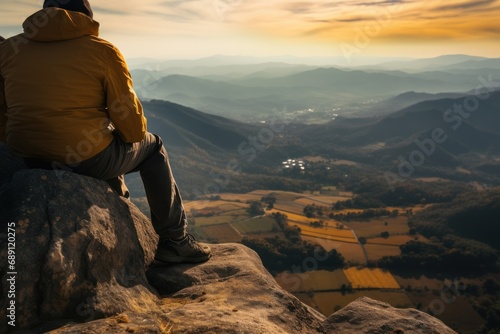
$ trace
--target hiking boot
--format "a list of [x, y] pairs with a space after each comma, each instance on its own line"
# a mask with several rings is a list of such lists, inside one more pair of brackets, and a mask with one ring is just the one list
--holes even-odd
[[205, 262], [211, 257], [211, 250], [209, 246], [197, 242], [191, 234], [187, 234], [186, 237], [178, 241], [175, 241], [171, 239], [164, 239], [160, 240], [155, 256], [155, 260], [165, 262], [169, 262], [178, 263], [182, 262], [193, 263]]

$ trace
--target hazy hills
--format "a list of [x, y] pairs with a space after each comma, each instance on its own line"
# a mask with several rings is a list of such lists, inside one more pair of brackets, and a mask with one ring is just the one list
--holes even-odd
[[[359, 120], [355, 123], [348, 120], [336, 120], [328, 124], [309, 127], [305, 127], [297, 132], [303, 142], [307, 142], [318, 150], [334, 152], [336, 147], [343, 148], [349, 147], [365, 154], [365, 158], [371, 157], [371, 163], [389, 164], [400, 156], [408, 159], [413, 152], [418, 151], [425, 153], [425, 159], [438, 166], [445, 167], [455, 167], [463, 164], [462, 157], [471, 158], [470, 154], [482, 156], [486, 154], [496, 154], [500, 153], [500, 97], [500, 91], [496, 91], [487, 100], [481, 101], [476, 111], [468, 113], [463, 105], [468, 97], [438, 99], [418, 103], [384, 117]], [[478, 166], [484, 161], [476, 156], [475, 162]], [[462, 114], [455, 109], [456, 105], [461, 110]], [[435, 135], [435, 131], [440, 135]]]
[[[500, 162], [493, 157], [500, 155], [500, 91], [491, 94], [490, 98], [481, 102], [477, 110], [466, 119], [456, 113], [447, 113], [455, 105], [464, 103], [466, 97], [437, 99], [421, 102], [383, 117], [351, 118], [341, 117], [327, 124], [307, 125], [294, 122], [280, 124], [279, 132], [273, 131], [268, 123], [248, 124], [202, 112], [188, 107], [165, 101], [144, 101], [145, 112], [149, 122], [149, 130], [161, 136], [171, 156], [171, 161], [177, 179], [187, 189], [214, 184], [214, 179], [231, 177], [223, 183], [225, 187], [231, 182], [252, 189], [262, 183], [272, 183], [281, 188], [288, 182], [288, 176], [278, 173], [282, 159], [319, 155], [325, 158], [351, 160], [381, 171], [394, 171], [401, 158], [410, 162], [415, 151], [426, 160], [418, 166], [416, 176], [434, 176], [454, 179], [461, 178], [497, 184], [500, 177]], [[439, 129], [439, 142], [435, 142], [435, 129]], [[132, 180], [132, 189], [140, 183]], [[459, 166], [464, 172], [455, 173]], [[228, 163], [232, 166], [228, 172]], [[298, 179], [293, 182], [302, 182]]]
[[[381, 171], [395, 170], [402, 159], [409, 159], [419, 152], [424, 155], [425, 161], [414, 176], [420, 175], [494, 182], [500, 175], [499, 151], [500, 135], [498, 128], [500, 101], [499, 92], [479, 101], [476, 111], [470, 113], [454, 106], [472, 102], [477, 89], [487, 83], [487, 89], [500, 88], [500, 67], [497, 60], [463, 55], [453, 55], [428, 59], [394, 59], [390, 62], [379, 59], [370, 66], [349, 69], [330, 66], [326, 58], [314, 64], [304, 62], [299, 58], [290, 59], [280, 58], [267, 59], [217, 56], [199, 60], [171, 61], [159, 65], [146, 60], [133, 71], [135, 87], [144, 104], [150, 130], [161, 135], [174, 158], [172, 164], [183, 184], [200, 185], [213, 183], [213, 173], [224, 173], [228, 161], [237, 161], [240, 173], [233, 173], [231, 180], [252, 188], [267, 177], [277, 180], [276, 188], [290, 181], [278, 171], [282, 159], [318, 154], [326, 158], [351, 160]], [[270, 121], [277, 116], [288, 121], [281, 132], [271, 131], [270, 140], [264, 143], [255, 141], [261, 133], [269, 133]], [[441, 129], [442, 142], [434, 142], [435, 129]]]
[[[395, 159], [400, 154], [408, 154], [419, 148], [414, 142], [427, 142], [433, 139], [433, 132], [437, 129], [444, 142], [434, 143], [441, 153], [449, 155], [451, 160], [465, 154], [500, 154], [500, 91], [495, 91], [487, 100], [481, 101], [475, 112], [467, 112], [464, 106], [459, 113], [455, 106], [463, 106], [468, 97], [446, 98], [424, 101], [390, 114], [384, 117], [366, 118], [339, 118], [326, 124], [312, 125], [291, 124], [280, 134], [283, 139], [275, 139], [265, 145], [270, 147], [279, 146], [291, 142], [305, 151], [326, 153], [335, 148], [351, 148], [359, 151], [361, 155], [366, 153], [380, 157], [388, 155]], [[206, 151], [212, 155], [219, 151], [227, 155], [238, 155], [238, 146], [258, 134], [261, 129], [266, 128], [266, 124], [252, 125], [209, 114], [173, 103], [162, 101], [145, 101], [144, 106], [149, 122], [150, 130], [161, 135], [172, 148], [185, 150], [195, 148]]]
[[423, 71], [436, 69], [448, 66], [456, 66], [470, 61], [479, 62], [490, 59], [489, 58], [460, 54], [453, 54], [427, 58], [381, 57], [366, 56], [360, 55], [348, 59], [342, 56], [306, 57], [302, 57], [286, 55], [281, 56], [263, 57], [236, 56], [218, 55], [196, 59], [184, 59], [164, 60], [143, 58], [127, 60], [132, 69], [147, 68], [153, 68], [168, 71], [173, 68], [179, 69], [198, 68], [217, 68], [225, 66], [245, 66], [258, 65], [266, 63], [278, 63], [294, 65], [299, 65], [319, 67], [332, 67], [351, 68], [356, 67], [361, 68], [398, 69], [402, 70], [406, 69]]
[[[481, 79], [493, 74], [494, 82], [500, 77], [500, 60], [457, 55], [427, 59], [386, 63], [383, 68], [379, 65], [360, 69], [318, 66], [292, 63], [261, 61], [257, 58], [234, 58], [222, 56], [190, 61], [173, 61], [162, 63], [145, 65], [132, 71], [137, 92], [142, 99], [156, 99], [167, 100], [201, 110], [205, 112], [243, 121], [263, 121], [273, 109], [286, 109], [293, 111], [314, 110], [321, 119], [328, 120], [333, 114], [366, 116], [372, 114], [386, 114], [408, 106], [425, 98], [414, 99], [408, 98], [406, 102], [389, 101], [387, 105], [378, 103], [411, 91], [429, 94], [449, 93], [448, 98], [474, 89], [481, 84]], [[412, 70], [404, 71], [399, 69], [410, 66]]]

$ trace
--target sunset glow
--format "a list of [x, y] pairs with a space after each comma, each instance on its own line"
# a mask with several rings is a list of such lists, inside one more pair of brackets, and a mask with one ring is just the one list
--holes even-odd
[[[317, 56], [335, 56], [349, 54], [371, 56], [431, 57], [446, 54], [460, 53], [483, 56], [496, 57], [500, 56], [500, 2], [496, 0], [454, 1], [388, 1], [317, 1], [211, 0], [144, 0], [140, 1], [122, 0], [93, 0], [92, 4], [96, 21], [101, 22], [101, 37], [111, 41], [121, 48], [126, 57], [173, 57], [195, 58], [217, 54], [262, 56], [280, 55]], [[21, 25], [25, 18], [40, 8], [42, 1], [18, 1], [0, 4], [0, 36], [9, 37], [21, 32]]]

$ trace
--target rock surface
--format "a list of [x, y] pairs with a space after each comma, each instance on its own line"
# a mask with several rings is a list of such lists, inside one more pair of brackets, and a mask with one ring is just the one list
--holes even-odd
[[[11, 298], [5, 298], [11, 288], [10, 284], [4, 284], [10, 276], [7, 272], [18, 272], [15, 276], [16, 328], [27, 328], [49, 321], [69, 318], [87, 320], [110, 316], [128, 310], [144, 309], [149, 310], [156, 308], [154, 290], [148, 285], [145, 273], [146, 267], [152, 262], [157, 243], [157, 237], [149, 221], [132, 203], [117, 196], [105, 182], [67, 172], [22, 169], [16, 172], [7, 166], [1, 166], [3, 182], [0, 188], [0, 197], [2, 228], [0, 242], [0, 259], [7, 259], [7, 223], [14, 223], [16, 231], [15, 254], [15, 264], [13, 268], [7, 268], [7, 261], [0, 261], [1, 292], [0, 319], [6, 319], [6, 310]], [[5, 159], [1, 156], [2, 165], [7, 161], [22, 166], [13, 159]], [[2, 320], [0, 332], [4, 332], [6, 323]]]
[[390, 333], [399, 334], [407, 333], [418, 334], [430, 333], [437, 334], [452, 334], [456, 332], [445, 326], [441, 321], [415, 309], [399, 309], [391, 307], [389, 304], [371, 299], [367, 297], [362, 297], [331, 315], [325, 322], [325, 330], [329, 333], [359, 333], [382, 334]]
[[[255, 252], [240, 244], [212, 245], [213, 256], [208, 262], [196, 265], [151, 266], [157, 242], [157, 237], [148, 219], [128, 200], [118, 197], [105, 182], [66, 172], [23, 169], [23, 163], [6, 155], [6, 149], [0, 144], [0, 197], [2, 228], [0, 236], [0, 258], [5, 259], [7, 254], [6, 222], [14, 222], [16, 226], [16, 329], [26, 329], [23, 333], [295, 333], [455, 333], [440, 321], [420, 311], [395, 309], [386, 304], [366, 298], [360, 299], [327, 318], [306, 306], [290, 294], [282, 290], [265, 268]], [[2, 295], [0, 303], [0, 318], [6, 319], [8, 285], [6, 281], [8, 268], [5, 260], [0, 263], [0, 288]], [[2, 321], [0, 328], [2, 333], [12, 328]]]

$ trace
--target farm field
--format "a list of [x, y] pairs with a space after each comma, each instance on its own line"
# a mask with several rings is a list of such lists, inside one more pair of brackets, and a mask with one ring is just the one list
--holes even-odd
[[197, 201], [185, 201], [184, 204], [186, 211], [195, 210], [201, 210], [203, 209], [216, 207], [220, 205], [225, 205], [232, 204], [225, 201], [220, 200], [214, 201], [203, 200], [199, 200]]
[[354, 243], [358, 242], [355, 236], [351, 230], [338, 229], [335, 227], [314, 227], [307, 224], [302, 223], [298, 223], [295, 225], [301, 229], [301, 234], [303, 235], [335, 240]]
[[285, 272], [280, 274], [275, 277], [276, 281], [284, 288], [291, 292], [297, 293], [302, 292], [314, 293], [321, 292], [339, 291], [349, 285], [354, 289], [372, 289], [395, 290], [401, 290], [401, 287], [392, 274], [388, 271], [377, 268], [367, 268], [351, 267], [346, 269], [339, 269], [334, 271], [318, 270], [302, 273], [293, 273]]
[[344, 269], [344, 273], [351, 284], [353, 289], [399, 289], [401, 288], [399, 284], [391, 273], [387, 271], [377, 268], [367, 268], [349, 267], [351, 268]]
[[[467, 300], [466, 294], [442, 301], [443, 278], [411, 277], [411, 273], [367, 268], [367, 261], [376, 261], [385, 256], [400, 255], [400, 245], [417, 238], [425, 243], [429, 240], [420, 235], [409, 235], [408, 218], [407, 213], [420, 211], [429, 205], [420, 205], [413, 207], [389, 207], [383, 208], [390, 211], [398, 209], [399, 215], [395, 217], [376, 217], [366, 221], [338, 221], [327, 217], [330, 213], [330, 205], [336, 201], [349, 199], [339, 195], [334, 186], [321, 190], [304, 194], [282, 191], [260, 190], [245, 194], [222, 194], [214, 201], [204, 200], [184, 203], [190, 218], [194, 220], [190, 228], [199, 233], [200, 239], [211, 242], [240, 242], [244, 236], [260, 239], [272, 237], [285, 238], [284, 233], [271, 215], [274, 211], [285, 214], [291, 227], [296, 226], [300, 228], [302, 240], [321, 245], [327, 252], [334, 249], [345, 258], [347, 268], [331, 271], [312, 271], [304, 273], [283, 273], [276, 276], [276, 280], [284, 289], [293, 293], [302, 301], [326, 315], [330, 314], [360, 297], [365, 296], [389, 303], [395, 307], [419, 307], [423, 309], [431, 309], [436, 316], [452, 327], [460, 328], [460, 334], [471, 334], [485, 322]], [[273, 209], [264, 211], [266, 216], [250, 217], [247, 211], [250, 201], [257, 201], [272, 193], [276, 198]], [[307, 218], [304, 214], [304, 206], [313, 204], [323, 208], [324, 217]], [[363, 211], [362, 209], [333, 210], [333, 214]], [[309, 224], [320, 220], [325, 224], [321, 227], [314, 227]], [[465, 284], [481, 285], [484, 281], [470, 282], [464, 278]], [[367, 243], [362, 247], [356, 238], [364, 237]], [[389, 232], [389, 238], [381, 238], [381, 232]], [[442, 306], [442, 310], [432, 310], [431, 305]], [[268, 203], [261, 203], [264, 209]]]
[[217, 242], [225, 243], [238, 242], [242, 241], [242, 235], [235, 229], [229, 224], [220, 224], [218, 225], [213, 225], [203, 226], [199, 227], [202, 231], [209, 239], [213, 240], [217, 240]]
[[397, 256], [401, 254], [401, 252], [399, 246], [384, 245], [372, 244], [365, 244], [364, 247], [366, 251], [368, 258], [368, 260], [379, 260], [383, 258], [385, 256]]
[[218, 216], [206, 217], [196, 217], [195, 220], [196, 224], [202, 226], [211, 225], [215, 225], [234, 222], [243, 219], [248, 219], [248, 216], [244, 217], [240, 216], [220, 215], [216, 215]]
[[298, 198], [304, 197], [304, 194], [297, 193], [293, 192], [282, 191], [262, 190], [257, 190], [251, 192], [246, 195], [249, 195], [260, 196], [259, 199], [265, 196], [270, 194], [274, 194], [276, 197], [278, 202], [279, 201], [292, 201]]
[[222, 193], [218, 196], [220, 196], [221, 200], [233, 202], [240, 202], [245, 203], [248, 201], [260, 201], [263, 196], [263, 195], [256, 194], [252, 193], [243, 194], [229, 193]]
[[[399, 246], [404, 244], [412, 240], [415, 240], [415, 236], [405, 235], [394, 235], [396, 236], [391, 236], [387, 238], [380, 238], [382, 237], [375, 238], [371, 238], [367, 239], [367, 244], [372, 245], [382, 245]], [[419, 235], [417, 240], [422, 241], [427, 240]]]
[[320, 270], [303, 273], [282, 273], [275, 277], [278, 284], [286, 290], [292, 292], [328, 291], [336, 290], [340, 290], [343, 285], [350, 284], [342, 269], [333, 271]]
[[356, 243], [351, 243], [343, 242], [321, 238], [306, 236], [302, 236], [302, 239], [321, 246], [327, 251], [334, 249], [338, 252], [345, 258], [348, 263], [355, 265], [366, 265], [366, 261], [364, 253], [360, 245]]
[[301, 230], [301, 235], [332, 240], [354, 243], [358, 242], [355, 236], [351, 230], [339, 229], [334, 226], [335, 222], [330, 220], [323, 220], [326, 226], [324, 227], [314, 227], [309, 224], [319, 220], [316, 218], [308, 218], [302, 215], [279, 210], [280, 209], [274, 209], [269, 212], [279, 212], [283, 214], [287, 215], [290, 226], [298, 226]]
[[[401, 235], [399, 234], [408, 235], [409, 229], [407, 221], [407, 217], [403, 216], [399, 216], [397, 217], [378, 217], [365, 222], [359, 221], [343, 222], [347, 227], [355, 231], [358, 237], [364, 237], [368, 238], [373, 237], [380, 237], [381, 232], [387, 231], [391, 235]], [[384, 224], [387, 222], [387, 225]]]
[[336, 202], [340, 201], [344, 201], [349, 199], [352, 197], [335, 196], [315, 195], [317, 196], [309, 197], [304, 197], [294, 200], [294, 202], [299, 204], [303, 206], [308, 205], [324, 206], [329, 207]]
[[416, 277], [403, 277], [397, 273], [393, 273], [396, 279], [402, 287], [406, 288], [411, 287], [411, 290], [416, 291], [441, 291], [444, 286], [443, 280], [435, 278], [430, 278], [424, 275]]
[[[280, 213], [285, 214], [288, 218], [289, 222], [290, 221], [301, 223], [308, 224], [311, 222], [317, 221], [319, 219], [309, 218], [305, 217], [303, 214], [293, 213], [289, 211], [284, 210], [280, 208], [276, 208], [279, 206], [275, 204], [275, 208], [266, 212], [267, 213], [269, 214], [274, 213]], [[290, 223], [291, 227], [292, 226], [294, 224]]]
[[231, 225], [242, 234], [250, 234], [255, 233], [270, 232], [274, 230], [279, 229], [275, 220], [271, 217], [258, 217], [236, 222]]
[[291, 202], [278, 202], [274, 205], [274, 209], [281, 211], [289, 216], [292, 215], [296, 215], [303, 218], [307, 217], [303, 216], [303, 212], [304, 206], [300, 204], [293, 201], [289, 201]]
[[[319, 194], [302, 194], [293, 192], [264, 190], [257, 190], [246, 194], [223, 193], [219, 195], [220, 199], [213, 201], [204, 200], [186, 203], [186, 209], [191, 211], [194, 216], [194, 222], [197, 227], [215, 226], [211, 229], [205, 228], [201, 230], [203, 234], [218, 242], [225, 240], [237, 240], [233, 230], [217, 226], [223, 224], [231, 224], [232, 228], [242, 235], [251, 234], [258, 234], [263, 237], [270, 233], [279, 234], [280, 230], [273, 218], [269, 216], [273, 213], [278, 212], [286, 215], [290, 226], [298, 226], [301, 230], [301, 235], [303, 239], [323, 246], [328, 251], [334, 249], [343, 255], [349, 265], [366, 265], [366, 260], [377, 260], [385, 256], [396, 255], [400, 254], [399, 246], [415, 238], [408, 235], [407, 217], [402, 215], [395, 217], [377, 217], [367, 221], [340, 222], [347, 228], [338, 230], [336, 220], [321, 218], [307, 218], [303, 213], [304, 207], [309, 204], [314, 204], [325, 207], [327, 215], [329, 206], [323, 204], [347, 199], [348, 197]], [[251, 219], [247, 212], [249, 201], [258, 201], [271, 193], [277, 198], [273, 210], [266, 210], [266, 217]], [[362, 248], [355, 237], [367, 237], [367, 244]], [[336, 211], [334, 213], [362, 212], [361, 208]], [[324, 227], [314, 227], [309, 224], [319, 220], [324, 221]], [[398, 210], [401, 214], [410, 208], [386, 208], [390, 210]], [[380, 232], [389, 232], [389, 238], [380, 238]], [[411, 209], [415, 211], [426, 205], [422, 205]], [[227, 237], [222, 237], [222, 231], [229, 233]], [[424, 238], [419, 235], [419, 241]]]

